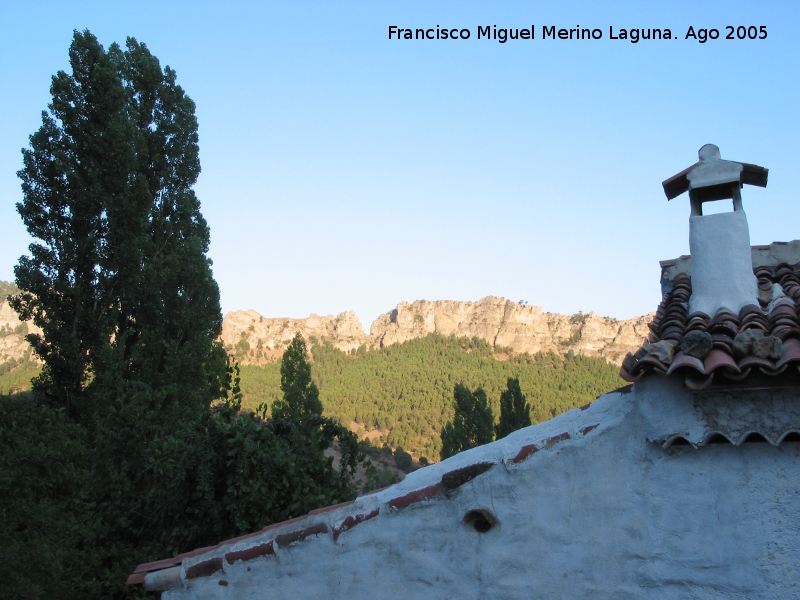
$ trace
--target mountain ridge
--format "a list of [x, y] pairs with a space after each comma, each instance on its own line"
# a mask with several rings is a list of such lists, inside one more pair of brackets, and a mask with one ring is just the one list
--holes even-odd
[[627, 352], [635, 350], [649, 333], [648, 326], [653, 315], [645, 315], [625, 320], [603, 317], [593, 312], [570, 315], [543, 312], [542, 307], [511, 301], [502, 297], [488, 296], [475, 302], [449, 300], [401, 302], [392, 310], [379, 316], [371, 325], [369, 334], [365, 333], [358, 317], [353, 311], [323, 316], [313, 314], [304, 319], [264, 317], [254, 310], [240, 310], [227, 313], [224, 318], [221, 339], [226, 348], [243, 364], [264, 364], [277, 360], [296, 333], [300, 333], [310, 344], [327, 343], [340, 350], [353, 353], [363, 346], [365, 350], [384, 347], [432, 334], [483, 339], [497, 352], [527, 353], [572, 351], [577, 354], [602, 357], [611, 362], [619, 363]]
[[[448, 300], [400, 302], [391, 310], [377, 317], [370, 326], [369, 335], [364, 331], [360, 319], [352, 310], [333, 315], [322, 316], [313, 314], [305, 318], [285, 318], [265, 317], [254, 310], [237, 310], [225, 314], [220, 339], [241, 364], [264, 364], [277, 361], [295, 334], [300, 333], [311, 345], [327, 343], [340, 350], [350, 353], [384, 347], [433, 334], [483, 339], [498, 353], [572, 352], [588, 356], [602, 357], [610, 362], [619, 363], [627, 352], [636, 350], [647, 336], [651, 314], [624, 320], [601, 316], [593, 312], [568, 315], [544, 312], [541, 307], [513, 301], [500, 297], [488, 296], [475, 302]], [[0, 299], [0, 363], [29, 361], [35, 358], [24, 337], [26, 333], [40, 331], [29, 322], [20, 322], [4, 296]], [[13, 284], [3, 284], [10, 292]]]

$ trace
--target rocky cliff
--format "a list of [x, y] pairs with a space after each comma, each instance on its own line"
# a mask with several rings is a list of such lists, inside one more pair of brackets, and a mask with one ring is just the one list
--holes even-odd
[[[647, 326], [652, 316], [643, 316], [628, 320], [618, 320], [591, 313], [568, 316], [543, 312], [541, 307], [521, 304], [502, 298], [490, 296], [474, 302], [420, 300], [412, 303], [400, 302], [395, 309], [379, 317], [372, 323], [369, 335], [364, 332], [360, 321], [354, 312], [348, 311], [335, 316], [312, 315], [305, 319], [267, 318], [252, 310], [231, 312], [225, 315], [221, 340], [242, 364], [257, 364], [277, 360], [296, 333], [300, 333], [310, 344], [328, 342], [347, 353], [363, 346], [369, 349], [382, 347], [435, 333], [446, 336], [478, 337], [485, 340], [500, 352], [507, 351], [532, 354], [543, 351], [565, 352], [571, 350], [576, 353], [603, 357], [612, 362], [620, 362], [627, 352], [636, 350], [648, 333]], [[23, 334], [35, 329], [30, 323], [21, 323], [4, 298], [0, 302], [0, 364], [13, 360], [19, 362], [32, 359], [32, 354]]]
[[29, 323], [23, 323], [18, 320], [16, 312], [11, 308], [3, 295], [0, 299], [0, 365], [11, 362], [21, 363], [33, 359], [33, 353], [24, 336], [29, 332], [39, 332], [38, 328]]
[[[430, 301], [400, 302], [395, 309], [379, 317], [372, 323], [369, 335], [364, 333], [361, 322], [354, 312], [348, 311], [335, 316], [320, 316], [313, 314], [306, 319], [267, 318], [252, 310], [231, 312], [225, 316], [221, 338], [226, 347], [235, 354], [242, 364], [261, 363], [277, 360], [297, 332], [312, 344], [327, 342], [348, 353], [363, 346], [369, 349], [383, 347], [435, 333], [446, 336], [477, 337], [487, 341], [499, 352], [534, 353], [545, 351], [565, 352], [569, 350], [580, 354], [603, 357], [613, 362], [620, 362], [627, 352], [636, 350], [647, 335], [650, 315], [627, 320], [617, 320], [592, 313], [567, 316], [554, 313], [545, 313], [539, 307], [490, 296], [475, 302], [447, 301]], [[3, 296], [0, 300], [0, 364], [10, 361], [22, 362], [33, 357], [24, 335], [36, 328], [30, 323], [21, 323]]]
[[371, 326], [369, 336], [363, 332], [360, 321], [353, 312], [346, 312], [334, 317], [312, 315], [306, 319], [284, 319], [266, 318], [253, 311], [235, 311], [225, 316], [222, 340], [243, 364], [266, 362], [278, 358], [297, 331], [310, 343], [327, 342], [344, 351], [352, 351], [363, 345], [369, 348], [382, 347], [435, 333], [447, 336], [451, 335], [482, 338], [499, 351], [509, 350], [514, 353], [550, 351], [563, 352], [570, 350], [576, 353], [602, 357], [618, 363], [626, 353], [637, 349], [648, 334], [649, 315], [627, 320], [618, 320], [591, 313], [568, 316], [542, 312], [541, 307], [520, 304], [509, 300], [490, 296], [476, 302], [432, 301], [400, 302], [395, 309], [379, 317]]
[[228, 350], [236, 354], [240, 362], [244, 364], [268, 362], [279, 358], [296, 333], [300, 333], [310, 344], [329, 342], [337, 348], [348, 352], [364, 345], [371, 346], [370, 337], [364, 333], [360, 320], [353, 311], [344, 312], [336, 316], [319, 316], [314, 314], [304, 319], [278, 318], [266, 318], [253, 310], [229, 312], [224, 318], [221, 339]]

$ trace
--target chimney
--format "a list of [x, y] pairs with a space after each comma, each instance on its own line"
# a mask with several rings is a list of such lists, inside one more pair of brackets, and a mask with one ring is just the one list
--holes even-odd
[[[757, 281], [753, 272], [748, 223], [742, 204], [740, 191], [744, 184], [767, 186], [768, 169], [754, 165], [721, 159], [719, 148], [712, 144], [707, 144], [699, 150], [699, 162], [662, 183], [668, 201], [688, 190], [691, 204], [690, 237], [692, 292], [689, 303], [690, 313], [701, 312], [711, 317], [722, 307], [737, 313], [748, 304], [758, 305]], [[702, 203], [726, 199], [732, 200], [733, 212], [710, 215], [702, 215]]]

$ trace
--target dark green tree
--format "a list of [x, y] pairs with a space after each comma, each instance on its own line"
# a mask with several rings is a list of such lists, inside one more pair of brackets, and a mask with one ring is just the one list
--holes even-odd
[[507, 379], [507, 389], [502, 392], [500, 399], [500, 417], [499, 422], [496, 427], [496, 438], [500, 439], [512, 432], [532, 424], [530, 414], [530, 406], [527, 401], [520, 388], [519, 379], [515, 377]]
[[194, 104], [176, 83], [175, 71], [162, 67], [145, 46], [130, 38], [125, 51], [115, 44], [107, 52], [89, 32], [76, 32], [69, 53], [72, 74], [61, 71], [52, 79], [50, 109], [42, 114], [43, 126], [30, 137], [30, 148], [23, 150], [24, 167], [20, 172], [24, 200], [16, 206], [30, 234], [37, 240], [14, 270], [20, 291], [11, 301], [22, 320], [32, 320], [43, 332], [27, 336], [45, 367], [35, 387], [46, 398], [77, 416], [97, 394], [82, 393], [86, 387], [141, 381], [155, 388], [171, 387], [173, 398], [180, 388], [181, 403], [209, 404], [217, 389], [208, 385], [208, 364], [223, 358], [212, 346], [221, 326], [218, 289], [207, 256], [209, 231], [192, 188], [200, 172]]
[[[298, 479], [305, 483], [298, 485], [291, 495], [294, 499], [292, 511], [298, 514], [324, 505], [348, 499], [356, 494], [352, 482], [358, 461], [363, 458], [358, 446], [358, 438], [336, 420], [323, 416], [323, 408], [318, 389], [311, 377], [311, 367], [307, 359], [306, 344], [299, 332], [294, 338], [283, 355], [280, 369], [283, 398], [273, 404], [270, 425], [272, 430], [292, 447], [294, 466]], [[334, 468], [332, 457], [324, 454], [336, 442], [340, 455], [338, 470]], [[266, 417], [266, 406], [261, 412]]]
[[[66, 499], [62, 510], [79, 524], [74, 557], [92, 571], [92, 577], [71, 580], [72, 597], [117, 597], [127, 594], [124, 579], [136, 562], [210, 542], [211, 527], [182, 525], [206, 490], [217, 490], [213, 475], [203, 470], [212, 401], [225, 396], [231, 379], [226, 354], [215, 341], [221, 326], [219, 294], [208, 257], [209, 231], [191, 187], [200, 172], [194, 104], [177, 84], [174, 70], [163, 68], [145, 46], [130, 38], [124, 50], [115, 44], [106, 51], [88, 31], [75, 33], [69, 52], [71, 73], [60, 71], [52, 78], [52, 100], [23, 155], [22, 183], [23, 199], [16, 207], [34, 241], [15, 269], [18, 292], [10, 301], [22, 320], [32, 320], [43, 332], [26, 336], [45, 366], [33, 385], [36, 402], [63, 411], [70, 423], [80, 427], [88, 452], [72, 452], [86, 462], [74, 469], [90, 484]], [[25, 484], [17, 473], [10, 479]], [[43, 588], [41, 594], [60, 595]]]
[[280, 368], [282, 399], [275, 402], [272, 412], [274, 418], [303, 422], [313, 417], [321, 417], [323, 410], [323, 405], [319, 398], [319, 391], [311, 376], [311, 366], [308, 361], [305, 341], [298, 332], [283, 355]]
[[453, 421], [446, 424], [442, 431], [442, 446], [441, 457], [444, 459], [463, 451], [493, 441], [494, 437], [494, 418], [485, 393], [483, 389], [479, 387], [473, 392], [462, 383], [458, 383], [454, 389], [455, 415]]
[[395, 466], [406, 473], [411, 472], [413, 464], [413, 460], [411, 455], [404, 450], [402, 446], [398, 446], [394, 453]]

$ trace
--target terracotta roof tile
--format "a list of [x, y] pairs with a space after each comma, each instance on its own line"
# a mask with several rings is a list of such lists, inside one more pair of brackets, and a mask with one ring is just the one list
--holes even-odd
[[387, 507], [394, 509], [403, 509], [415, 503], [430, 499], [442, 492], [445, 488], [441, 482], [429, 486], [421, 489], [412, 491], [402, 496], [391, 499], [387, 503]]
[[705, 375], [705, 368], [704, 363], [700, 359], [686, 354], [682, 352], [677, 352], [668, 371], [664, 374], [669, 375], [678, 369], [687, 368], [693, 369]]
[[777, 363], [778, 368], [787, 364], [794, 363], [800, 363], [800, 340], [793, 338], [784, 341], [782, 348], [782, 354]]
[[138, 565], [134, 571], [134, 574], [146, 573], [167, 568], [181, 564], [182, 560], [182, 554], [173, 558], [163, 559]]
[[340, 535], [340, 534], [351, 529], [357, 525], [378, 516], [380, 511], [377, 507], [368, 513], [361, 513], [354, 515], [350, 515], [343, 520], [339, 525], [333, 528], [333, 537], [335, 543]]
[[271, 541], [240, 550], [228, 552], [225, 555], [225, 559], [230, 564], [234, 564], [237, 560], [246, 561], [261, 557], [272, 555], [275, 553], [274, 546], [274, 540], [269, 540]]
[[[711, 316], [699, 312], [688, 315], [688, 302], [691, 295], [691, 279], [686, 273], [678, 273], [672, 282], [672, 289], [666, 292], [649, 327], [651, 333], [647, 343], [654, 344], [663, 340], [678, 343], [670, 365], [646, 350], [647, 344], [625, 358], [619, 374], [628, 381], [635, 381], [646, 376], [682, 376], [688, 388], [701, 389], [714, 381], [733, 382], [745, 380], [752, 375], [778, 376], [790, 366], [800, 366], [800, 266], [783, 263], [775, 266], [759, 266], [753, 269], [758, 281], [760, 305], [747, 305], [736, 314], [726, 308]], [[696, 331], [711, 335], [711, 351], [702, 359], [687, 355], [679, 347], [687, 333]], [[736, 346], [737, 335], [749, 331], [760, 331], [750, 336], [770, 338], [756, 343]]]
[[139, 573], [135, 573], [130, 575], [127, 579], [126, 584], [129, 586], [138, 585], [142, 585], [148, 572], [141, 572]]
[[446, 473], [441, 477], [441, 482], [446, 490], [453, 490], [457, 488], [492, 468], [495, 463], [487, 462], [481, 462], [454, 470]]
[[[175, 557], [141, 564], [137, 566], [133, 574], [128, 578], [127, 585], [141, 585], [148, 574], [181, 565], [187, 559], [258, 536], [273, 529], [283, 528], [306, 521], [310, 517], [324, 513], [353, 504], [353, 500], [343, 503], [314, 510], [305, 515], [269, 525], [258, 531], [223, 541], [216, 545], [200, 548], [180, 554]], [[288, 545], [293, 542], [301, 541], [312, 535], [328, 532], [328, 528], [325, 524], [320, 523], [307, 527], [295, 530], [289, 529], [286, 533], [276, 536], [274, 540], [278, 545]], [[222, 569], [220, 558], [219, 564], [206, 561], [195, 565], [196, 569], [192, 572], [194, 577], [205, 576], [207, 571], [212, 572]], [[246, 560], [253, 557], [235, 552], [229, 552], [224, 556], [231, 562], [238, 560]], [[266, 543], [256, 547], [255, 555], [270, 555], [272, 547], [268, 548]]]
[[636, 367], [636, 372], [644, 370], [647, 365], [652, 365], [652, 370], [656, 372], [666, 372], [669, 367], [669, 365], [665, 363], [657, 357], [651, 354], [648, 354], [640, 359]]
[[275, 541], [279, 547], [285, 547], [295, 543], [303, 541], [308, 537], [328, 533], [329, 529], [327, 525], [323, 523], [319, 523], [302, 529], [292, 531], [276, 536]]
[[135, 569], [134, 573], [144, 573], [163, 569], [181, 564], [184, 559], [193, 557], [204, 553], [217, 547], [218, 546], [210, 546], [197, 549], [174, 556], [176, 557], [141, 564]]
[[208, 576], [219, 571], [223, 570], [222, 558], [218, 557], [213, 557], [195, 564], [186, 569], [186, 579], [191, 579]]

